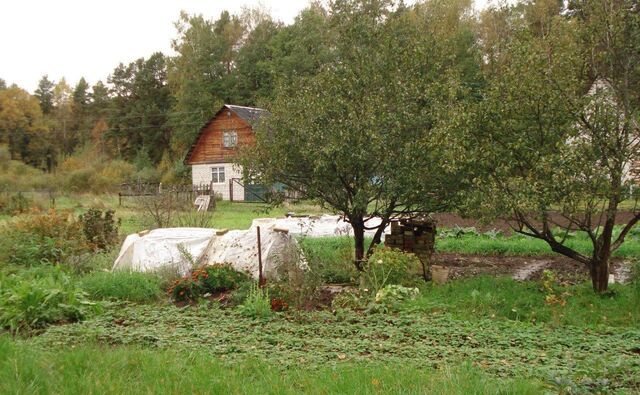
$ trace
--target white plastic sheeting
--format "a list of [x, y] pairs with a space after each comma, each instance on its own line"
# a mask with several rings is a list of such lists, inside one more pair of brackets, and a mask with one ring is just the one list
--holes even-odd
[[[196, 228], [168, 228], [156, 229], [149, 232], [129, 235], [124, 241], [120, 253], [113, 266], [113, 270], [129, 270], [145, 272], [172, 268], [185, 275], [192, 269], [194, 263], [199, 265], [227, 263], [232, 265], [236, 270], [247, 272], [257, 279], [258, 268], [257, 226], [261, 228], [261, 238], [263, 273], [267, 278], [275, 278], [277, 269], [283, 262], [297, 259], [300, 266], [306, 267], [294, 236], [320, 237], [329, 236], [353, 236], [351, 225], [338, 216], [323, 215], [319, 217], [264, 218], [254, 220], [249, 230], [232, 230], [218, 236], [216, 229]], [[374, 217], [366, 225], [370, 227], [380, 224], [380, 219]], [[374, 231], [367, 231], [367, 235], [373, 235]]]
[[[261, 226], [261, 249], [264, 275], [268, 278], [275, 278], [277, 269], [286, 260], [300, 260], [299, 248], [295, 238], [285, 232], [275, 230], [274, 222], [270, 220], [256, 220], [249, 230], [235, 230], [216, 236], [216, 229], [194, 228], [168, 228], [156, 229], [144, 234], [132, 234], [125, 239], [112, 270], [128, 270], [144, 272], [158, 271], [166, 269], [175, 270], [183, 275], [188, 274], [194, 265], [230, 264], [236, 270], [245, 272], [258, 279], [258, 268], [257, 225]], [[303, 259], [298, 265], [305, 266]]]
[[115, 262], [112, 270], [128, 270], [144, 272], [157, 270], [162, 268], [173, 267], [182, 274], [188, 273], [192, 265], [190, 260], [197, 260], [208, 246], [215, 233], [215, 229], [195, 228], [159, 228], [144, 234], [130, 234], [125, 240], [122, 246], [118, 257]]
[[[276, 228], [284, 229], [288, 230], [290, 234], [312, 237], [341, 236], [353, 236], [353, 230], [350, 223], [343, 220], [341, 216], [335, 215], [323, 215], [321, 216], [297, 217], [292, 217], [269, 219], [262, 219], [253, 221], [265, 221], [269, 220], [274, 222]], [[366, 226], [371, 227], [378, 226], [381, 222], [381, 218], [375, 217], [367, 221]], [[375, 230], [366, 230], [365, 234], [369, 236], [374, 236]]]
[[[285, 261], [306, 267], [298, 246], [294, 237], [286, 232], [277, 229], [275, 221], [271, 219], [258, 219], [253, 221], [252, 226], [247, 230], [234, 230], [219, 236], [215, 236], [201, 257], [200, 262], [204, 264], [229, 263], [237, 270], [251, 274], [254, 278], [258, 278], [258, 261], [257, 226], [260, 226], [261, 254], [263, 266], [263, 273], [266, 278], [277, 278], [277, 270]], [[293, 260], [298, 262], [291, 262]]]

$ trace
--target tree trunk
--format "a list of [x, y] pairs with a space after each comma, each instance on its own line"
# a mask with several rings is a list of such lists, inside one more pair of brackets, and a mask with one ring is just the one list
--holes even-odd
[[387, 225], [390, 222], [386, 219], [383, 219], [375, 233], [371, 243], [367, 251], [366, 255], [367, 259], [372, 255], [377, 245], [378, 246], [381, 242], [381, 238]]
[[608, 288], [609, 274], [609, 261], [608, 257], [604, 257], [596, 259], [591, 263], [590, 272], [592, 283], [593, 288], [595, 292], [602, 293], [606, 292]]
[[364, 224], [362, 220], [350, 221], [354, 232], [355, 250], [355, 259], [354, 263], [358, 271], [363, 271], [364, 269], [365, 256], [364, 235]]

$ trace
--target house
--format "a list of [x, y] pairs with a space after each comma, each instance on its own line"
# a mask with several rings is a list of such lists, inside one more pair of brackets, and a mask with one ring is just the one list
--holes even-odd
[[192, 182], [194, 186], [210, 185], [214, 192], [224, 200], [239, 201], [258, 201], [264, 193], [264, 188], [259, 185], [246, 184], [243, 179], [243, 172], [241, 167], [233, 163], [238, 147], [254, 145], [256, 141], [254, 129], [262, 118], [271, 115], [267, 110], [256, 108], [225, 104], [202, 128], [186, 156], [185, 164], [192, 166]]

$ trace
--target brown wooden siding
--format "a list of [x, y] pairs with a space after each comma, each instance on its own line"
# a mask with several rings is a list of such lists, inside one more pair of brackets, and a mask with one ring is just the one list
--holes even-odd
[[[186, 162], [188, 165], [211, 163], [220, 163], [232, 161], [238, 147], [255, 144], [256, 139], [253, 131], [250, 125], [231, 111], [227, 109], [223, 109], [214, 117], [202, 131]], [[223, 145], [223, 130], [237, 131], [237, 148], [225, 148]]]

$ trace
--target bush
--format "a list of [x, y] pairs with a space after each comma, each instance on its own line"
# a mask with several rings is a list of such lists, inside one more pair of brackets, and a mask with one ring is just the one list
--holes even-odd
[[103, 212], [95, 208], [90, 208], [85, 214], [81, 215], [79, 219], [82, 226], [83, 232], [87, 241], [93, 246], [95, 250], [102, 251], [107, 250], [107, 248], [116, 244], [118, 237], [118, 227], [114, 217], [114, 210], [107, 210]]
[[249, 281], [249, 276], [243, 273], [237, 271], [227, 264], [217, 264], [219, 265], [205, 266], [196, 269], [189, 275], [174, 281], [167, 291], [170, 296], [177, 302], [186, 302], [190, 303], [196, 301], [206, 294], [218, 293], [232, 290]]
[[247, 274], [237, 271], [227, 264], [218, 264], [210, 266], [205, 266], [203, 269], [208, 276], [202, 278], [203, 286], [206, 292], [215, 293], [223, 292], [235, 289], [241, 284], [250, 280], [249, 276]]
[[48, 213], [27, 216], [11, 222], [4, 225], [0, 237], [0, 259], [8, 263], [20, 265], [47, 264], [57, 264], [71, 256], [92, 250], [83, 235], [82, 225], [71, 216], [64, 215], [51, 209]]
[[420, 260], [413, 254], [403, 252], [399, 250], [387, 248], [378, 248], [370, 257], [365, 271], [363, 274], [364, 286], [371, 290], [375, 294], [387, 285], [411, 285], [414, 276], [411, 274], [418, 271], [421, 266]]
[[25, 213], [33, 208], [35, 210], [40, 209], [40, 206], [35, 203], [33, 199], [29, 198], [22, 193], [18, 192], [9, 196], [4, 196], [0, 197], [0, 213], [14, 215]]
[[387, 285], [376, 293], [374, 302], [387, 305], [393, 305], [406, 300], [412, 300], [416, 298], [419, 294], [419, 289], [406, 287], [399, 285]]
[[272, 315], [271, 302], [268, 290], [259, 287], [256, 283], [252, 283], [251, 289], [244, 302], [238, 307], [241, 314], [247, 317], [254, 318], [266, 318]]
[[72, 280], [72, 279], [59, 270], [49, 272], [47, 276], [31, 278], [22, 278], [8, 277], [0, 278], [0, 327], [8, 329], [13, 333], [28, 332], [44, 328], [51, 324], [65, 322], [75, 322], [85, 318], [99, 309], [99, 305], [90, 302], [86, 295]]
[[94, 299], [113, 299], [122, 300], [139, 303], [150, 302], [158, 300], [161, 294], [160, 281], [155, 275], [135, 272], [117, 271], [119, 272], [95, 272], [88, 275], [83, 278], [81, 283], [84, 290]]
[[194, 278], [190, 276], [186, 276], [174, 281], [167, 291], [169, 295], [175, 302], [186, 303], [191, 303], [196, 301], [202, 297], [205, 293], [204, 288], [201, 282], [198, 278]]

